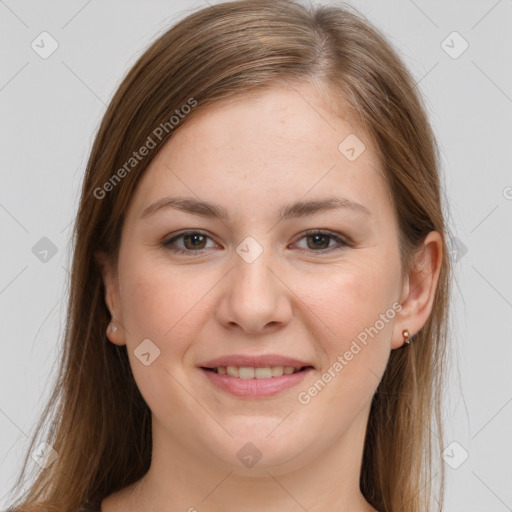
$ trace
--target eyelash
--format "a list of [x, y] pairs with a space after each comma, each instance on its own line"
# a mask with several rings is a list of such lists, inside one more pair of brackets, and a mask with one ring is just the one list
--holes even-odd
[[[330, 231], [320, 230], [309, 230], [302, 234], [298, 241], [309, 236], [316, 235], [320, 235], [329, 237], [338, 243], [338, 248], [336, 246], [318, 251], [310, 250], [314, 253], [324, 254], [343, 249], [346, 247], [352, 247], [353, 244], [349, 241]], [[204, 236], [211, 239], [211, 237], [205, 232], [198, 230], [190, 230], [181, 233], [162, 243], [162, 245], [167, 249], [174, 253], [181, 254], [201, 254], [207, 249], [202, 249], [196, 251], [170, 247], [174, 242], [186, 236], [196, 234]], [[307, 249], [300, 249], [301, 252], [307, 252]]]

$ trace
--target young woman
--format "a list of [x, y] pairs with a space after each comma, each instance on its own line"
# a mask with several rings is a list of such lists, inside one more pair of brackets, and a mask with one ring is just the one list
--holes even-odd
[[32, 441], [44, 463], [26, 492], [12, 506], [17, 511], [259, 511], [423, 512], [442, 502], [443, 467], [435, 464], [443, 447], [440, 408], [450, 289], [450, 274], [437, 153], [434, 137], [413, 79], [383, 36], [357, 13], [345, 7], [305, 7], [293, 1], [231, 1], [207, 7], [185, 18], [156, 40], [129, 72], [106, 111], [89, 157], [74, 234], [75, 245], [66, 334], [59, 378], [39, 428], [49, 421], [48, 436]]

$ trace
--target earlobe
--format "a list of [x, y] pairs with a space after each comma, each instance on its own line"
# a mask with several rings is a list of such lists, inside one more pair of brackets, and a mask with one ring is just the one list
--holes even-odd
[[431, 312], [439, 278], [443, 254], [443, 243], [441, 235], [437, 231], [432, 231], [425, 238], [423, 245], [416, 254], [413, 268], [404, 282], [402, 293], [402, 309], [396, 320], [392, 341], [392, 349], [399, 348], [406, 344], [406, 337], [403, 333], [405, 329], [409, 335], [407, 341], [413, 341], [415, 336], [427, 322]]
[[126, 344], [124, 335], [121, 331], [116, 322], [112, 320], [107, 327], [106, 334], [109, 340], [113, 343], [120, 346]]

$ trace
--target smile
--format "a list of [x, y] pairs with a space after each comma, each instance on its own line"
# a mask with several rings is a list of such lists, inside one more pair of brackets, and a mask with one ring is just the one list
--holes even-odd
[[299, 368], [278, 366], [274, 367], [244, 367], [228, 366], [226, 367], [206, 368], [202, 367], [200, 370], [214, 387], [224, 392], [238, 397], [251, 398], [267, 398], [278, 394], [299, 384], [308, 374], [314, 370], [312, 366], [307, 366]]

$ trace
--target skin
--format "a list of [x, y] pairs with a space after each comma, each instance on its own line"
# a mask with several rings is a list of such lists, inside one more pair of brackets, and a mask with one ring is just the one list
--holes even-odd
[[[397, 223], [376, 156], [365, 133], [326, 105], [318, 88], [308, 85], [292, 88], [276, 87], [238, 101], [218, 104], [184, 123], [152, 162], [136, 190], [125, 219], [117, 269], [103, 261], [106, 302], [118, 331], [107, 331], [111, 343], [126, 344], [135, 380], [153, 415], [153, 456], [150, 470], [141, 481], [104, 499], [101, 512], [134, 511], [264, 511], [332, 510], [356, 512], [373, 511], [360, 492], [359, 483], [364, 437], [372, 398], [385, 369], [391, 350], [402, 349], [404, 328], [414, 335], [429, 318], [438, 279], [442, 247], [440, 234], [431, 231], [416, 258], [417, 269], [402, 278]], [[212, 386], [197, 367], [212, 357], [234, 354], [285, 354], [308, 362], [316, 367], [300, 385], [265, 400], [233, 397]], [[308, 389], [351, 345], [354, 339], [398, 303], [403, 307], [306, 406], [297, 400], [298, 393]], [[172, 209], [164, 209], [144, 219], [139, 218], [148, 206], [165, 196], [185, 196], [216, 203], [229, 211], [229, 222]], [[301, 218], [280, 221], [281, 206], [300, 200], [322, 199], [333, 194], [365, 205], [371, 215], [344, 208], [321, 212]], [[205, 230], [209, 238], [194, 243], [181, 238], [173, 245], [189, 252], [177, 255], [161, 244], [187, 228]], [[356, 134], [366, 145], [366, 150], [352, 163], [337, 148], [348, 134]], [[236, 248], [248, 235], [256, 239], [264, 252], [250, 264], [236, 253]], [[151, 339], [161, 354], [147, 367], [133, 353], [144, 339]], [[245, 467], [235, 455], [249, 441], [263, 454], [252, 468]], [[353, 246], [340, 246], [336, 240], [302, 235], [308, 229], [328, 230], [353, 240]]]

